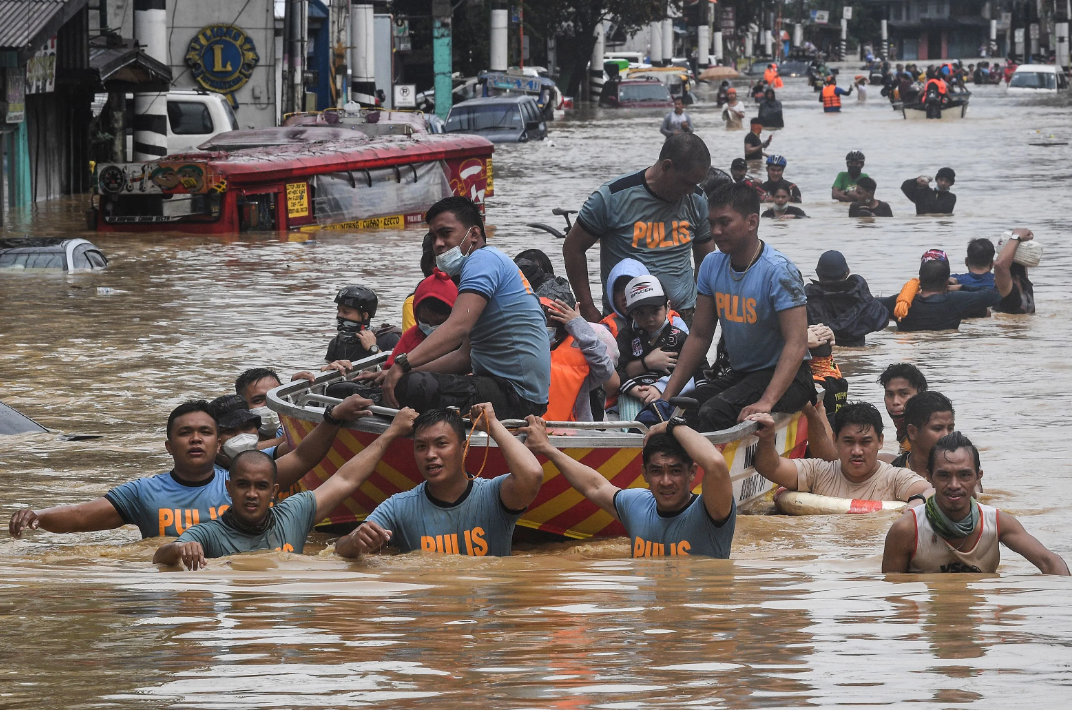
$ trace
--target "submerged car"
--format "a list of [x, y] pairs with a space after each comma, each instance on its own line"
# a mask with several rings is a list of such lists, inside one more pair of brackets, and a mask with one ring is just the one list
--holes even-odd
[[544, 139], [547, 135], [546, 123], [533, 96], [503, 96], [480, 98], [464, 101], [453, 106], [448, 115], [445, 129], [446, 133], [464, 133], [478, 135], [494, 143], [524, 142]]
[[667, 86], [657, 79], [649, 79], [631, 80], [627, 79], [620, 81], [605, 81], [599, 101], [600, 106], [616, 108], [668, 108], [673, 107], [673, 99]]
[[27, 238], [0, 239], [0, 270], [17, 269], [39, 269], [60, 271], [99, 270], [106, 268], [108, 264], [107, 258], [94, 244], [84, 239], [40, 238]]
[[1068, 89], [1068, 80], [1063, 71], [1055, 65], [1019, 65], [1009, 81], [1007, 89], [1009, 94], [1021, 94], [1026, 95], [1038, 93], [1050, 93]]

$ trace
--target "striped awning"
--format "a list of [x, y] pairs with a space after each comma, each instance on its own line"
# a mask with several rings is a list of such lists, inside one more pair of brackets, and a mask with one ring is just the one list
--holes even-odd
[[58, 32], [61, 27], [86, 5], [87, 0], [0, 0], [0, 51], [9, 50], [20, 51], [24, 56], [42, 48], [47, 41]]

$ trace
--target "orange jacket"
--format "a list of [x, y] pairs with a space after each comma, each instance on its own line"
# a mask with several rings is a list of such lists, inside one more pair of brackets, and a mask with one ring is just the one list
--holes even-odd
[[836, 86], [833, 84], [829, 84], [824, 86], [821, 93], [823, 108], [841, 107], [841, 100], [836, 91]]
[[574, 341], [573, 336], [567, 336], [551, 353], [551, 384], [548, 397], [548, 406], [543, 418], [548, 421], [576, 421], [574, 407], [584, 382], [590, 372], [588, 362], [580, 349], [572, 346]]

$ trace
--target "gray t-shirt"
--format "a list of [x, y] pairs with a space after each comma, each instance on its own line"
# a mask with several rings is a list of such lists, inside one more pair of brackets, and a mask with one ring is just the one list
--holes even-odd
[[474, 556], [510, 556], [512, 536], [516, 522], [524, 511], [507, 510], [501, 499], [500, 490], [508, 474], [490, 480], [482, 478], [475, 478], [459, 502], [449, 505], [432, 498], [427, 491], [425, 481], [408, 491], [393, 495], [378, 506], [366, 519], [392, 532], [390, 545], [406, 553], [414, 550]]
[[614, 498], [614, 505], [630, 539], [634, 557], [653, 557], [695, 555], [725, 559], [729, 558], [736, 519], [736, 505], [734, 501], [728, 518], [719, 524], [712, 519], [704, 504], [702, 495], [695, 496], [685, 509], [671, 517], [658, 513], [656, 500], [648, 488], [631, 488], [618, 491]]
[[607, 182], [590, 196], [581, 209], [576, 221], [584, 230], [600, 240], [601, 282], [604, 286], [603, 300], [605, 312], [611, 312], [610, 294], [606, 293], [606, 282], [612, 268], [624, 258], [633, 258], [644, 264], [651, 274], [661, 281], [675, 310], [695, 308], [696, 290], [692, 260], [692, 244], [711, 240], [707, 200], [701, 188], [674, 203], [655, 196], [645, 181], [645, 170]]
[[201, 542], [206, 558], [215, 558], [245, 552], [265, 549], [301, 553], [307, 536], [316, 523], [317, 502], [314, 492], [306, 491], [289, 497], [273, 507], [275, 523], [261, 535], [250, 535], [229, 527], [219, 519], [206, 522], [191, 527], [178, 537], [178, 542]]

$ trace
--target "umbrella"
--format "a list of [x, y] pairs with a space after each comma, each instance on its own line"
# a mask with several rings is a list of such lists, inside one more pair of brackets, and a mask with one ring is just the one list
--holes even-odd
[[699, 81], [706, 81], [737, 78], [741, 75], [737, 70], [731, 67], [723, 66], [711, 66], [704, 70], [699, 77]]

